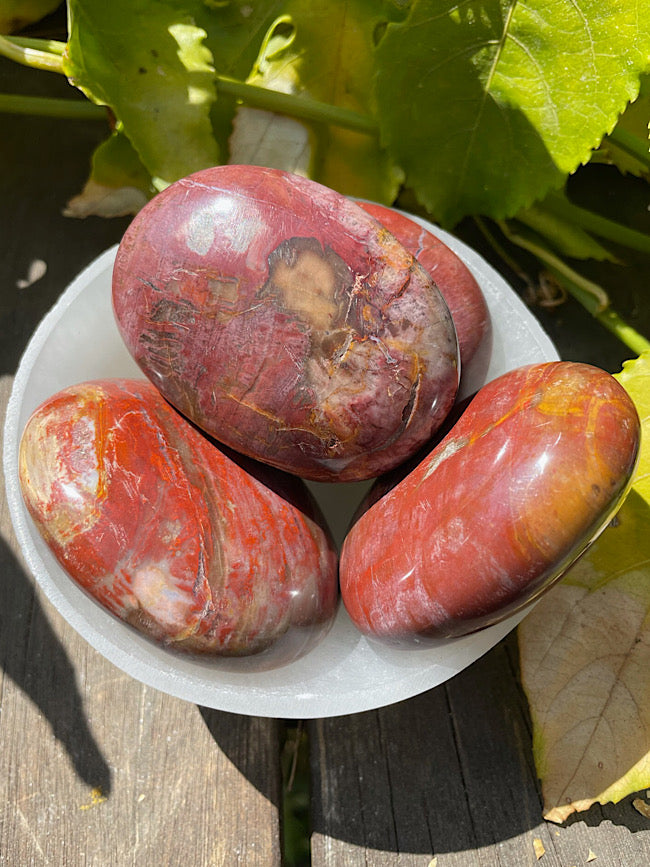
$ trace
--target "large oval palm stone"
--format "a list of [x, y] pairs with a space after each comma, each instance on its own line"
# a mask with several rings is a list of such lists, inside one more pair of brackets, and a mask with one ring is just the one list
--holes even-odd
[[415, 468], [378, 499], [370, 491], [367, 508], [351, 529], [343, 545], [340, 567], [341, 596], [353, 621], [363, 632], [392, 639], [459, 636], [496, 623], [524, 606], [552, 585], [607, 525], [627, 492], [639, 452], [640, 424], [635, 407], [625, 390], [607, 373], [589, 365], [567, 362], [551, 362], [517, 369], [484, 386], [446, 436]]
[[354, 480], [378, 475], [403, 460], [431, 437], [453, 404], [458, 385], [458, 346], [450, 312], [432, 278], [388, 231], [352, 201], [317, 183], [277, 170], [250, 166], [220, 166], [183, 178], [159, 194], [136, 216], [121, 242], [114, 267], [113, 300], [118, 327], [129, 350], [148, 377], [172, 404], [209, 434], [238, 451], [306, 478], [328, 481]]
[[262, 478], [239, 465], [175, 411], [148, 381], [107, 380], [81, 384], [56, 394], [37, 409], [26, 425], [20, 448], [20, 482], [27, 507], [49, 547], [71, 578], [107, 609], [157, 641], [181, 650], [239, 656], [265, 649], [292, 626], [312, 627], [330, 621], [338, 601], [336, 553], [302, 481], [261, 466]]

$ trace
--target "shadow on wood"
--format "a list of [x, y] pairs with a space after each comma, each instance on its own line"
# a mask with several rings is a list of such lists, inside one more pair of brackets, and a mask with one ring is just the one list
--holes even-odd
[[507, 653], [501, 645], [447, 684], [406, 701], [380, 710], [311, 723], [314, 826], [315, 833], [374, 850], [404, 853], [440, 853], [473, 850], [527, 831], [540, 822], [541, 806], [530, 751], [530, 735], [521, 697], [516, 695]]
[[[383, 852], [416, 855], [471, 852], [505, 844], [514, 849], [544, 826], [541, 797], [532, 755], [530, 724], [526, 702], [516, 678], [516, 645], [513, 633], [488, 654], [442, 686], [404, 702], [368, 713], [311, 722], [310, 729], [313, 790], [312, 847], [316, 863], [330, 863], [328, 858], [347, 857], [352, 865], [359, 849], [380, 865]], [[594, 807], [589, 812], [575, 816], [563, 826], [548, 825], [549, 832], [581, 821], [591, 825], [610, 822], [633, 831], [647, 830], [648, 822], [631, 807], [631, 798], [618, 806]]]
[[641, 791], [633, 794], [616, 804], [608, 803], [603, 805], [595, 804], [587, 811], [572, 814], [563, 824], [557, 827], [568, 828], [582, 822], [587, 827], [597, 827], [603, 823], [609, 822], [613, 825], [623, 826], [634, 833], [643, 831], [647, 832], [650, 824], [649, 817], [640, 812], [634, 805], [635, 801], [639, 800], [646, 803], [644, 808], [650, 812], [650, 803], [647, 789]]
[[281, 801], [280, 778], [279, 721], [264, 718], [244, 716], [203, 707], [198, 708], [211, 735], [221, 750], [252, 786], [279, 810]]
[[34, 591], [33, 585], [5, 541], [0, 536], [0, 663], [4, 672], [26, 694], [48, 721], [54, 735], [65, 749], [78, 776], [93, 789], [100, 790], [106, 797], [111, 791], [111, 771], [90, 730], [77, 683], [75, 670], [58, 638], [53, 631]]

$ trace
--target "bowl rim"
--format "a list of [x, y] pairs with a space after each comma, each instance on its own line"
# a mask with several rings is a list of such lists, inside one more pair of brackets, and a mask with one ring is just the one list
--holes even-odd
[[[315, 647], [297, 659], [266, 671], [255, 670], [255, 664], [242, 664], [238, 670], [217, 661], [196, 660], [153, 645], [151, 641], [103, 610], [70, 580], [59, 566], [55, 573], [35, 541], [36, 530], [26, 510], [18, 484], [18, 452], [27, 392], [45, 345], [67, 314], [71, 315], [80, 298], [94, 286], [108, 284], [117, 248], [116, 244], [103, 252], [76, 276], [37, 327], [20, 360], [8, 402], [4, 428], [3, 460], [8, 507], [22, 554], [36, 582], [54, 608], [91, 645], [118, 668], [143, 683], [177, 698], [221, 710], [256, 716], [283, 718], [316, 718], [336, 716], [370, 710], [407, 699], [443, 683], [483, 655], [515, 627], [535, 603], [502, 622], [467, 637], [442, 641], [434, 648], [401, 650], [381, 644], [358, 634], [341, 604], [331, 628]], [[537, 343], [538, 361], [558, 360], [557, 351], [535, 317], [505, 280], [471, 247], [427, 221], [409, 214], [445, 242], [470, 268], [482, 288], [498, 293]], [[372, 679], [378, 672], [386, 671], [385, 681]]]

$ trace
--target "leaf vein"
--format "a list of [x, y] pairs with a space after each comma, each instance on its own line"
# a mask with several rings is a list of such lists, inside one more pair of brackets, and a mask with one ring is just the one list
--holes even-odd
[[[582, 754], [578, 756], [575, 768], [560, 794], [560, 800], [566, 800], [567, 794], [579, 771], [580, 767], [594, 740], [600, 724], [608, 724], [605, 715], [608, 707], [612, 702], [617, 685], [623, 683], [622, 674], [630, 661], [630, 652], [640, 638], [643, 627], [642, 622], [633, 635], [631, 635], [628, 650], [621, 655], [621, 661], [616, 671], [610, 669], [614, 675], [611, 685], [603, 699], [600, 713], [586, 741]], [[616, 654], [608, 654], [608, 656], [616, 656]]]
[[518, 0], [513, 0], [508, 11], [499, 40], [493, 42], [498, 46], [487, 76], [475, 123], [472, 128], [467, 146], [457, 175], [456, 186], [456, 192], [464, 186], [471, 152], [473, 149], [478, 132], [490, 93], [494, 77], [503, 52], [509, 30]]

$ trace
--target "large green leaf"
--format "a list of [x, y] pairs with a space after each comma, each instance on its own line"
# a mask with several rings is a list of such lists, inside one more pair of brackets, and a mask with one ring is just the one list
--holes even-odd
[[193, 171], [219, 162], [219, 152], [210, 121], [210, 108], [215, 98], [214, 77], [211, 52], [204, 44], [206, 32], [195, 24], [196, 15], [203, 14], [205, 7], [201, 0], [161, 0], [155, 3], [144, 0], [69, 0], [70, 32], [64, 67], [70, 81], [95, 102], [110, 106], [158, 189]]
[[[344, 3], [334, 3], [323, 0], [308, 3], [303, 0], [289, 0], [283, 4], [283, 14], [277, 19], [264, 43], [248, 82], [276, 90], [310, 97], [315, 100], [368, 115], [376, 113], [372, 94], [374, 37], [376, 29], [384, 26], [392, 10], [381, 0], [350, 0]], [[300, 171], [345, 194], [391, 202], [395, 199], [401, 176], [376, 138], [362, 133], [322, 124], [306, 124], [248, 108], [240, 110], [232, 143], [232, 161], [260, 162]]]
[[565, 176], [586, 161], [605, 133], [610, 132], [627, 103], [638, 95], [639, 74], [647, 69], [650, 56], [650, 0], [465, 0], [414, 0], [407, 20], [389, 25], [377, 49], [377, 95], [383, 141], [405, 170], [407, 181], [425, 206], [444, 224], [452, 225], [469, 212], [507, 218], [560, 184]]
[[573, 812], [585, 810], [594, 803], [617, 802], [627, 795], [650, 786], [650, 352], [627, 364], [617, 377], [631, 395], [642, 419], [643, 439], [640, 461], [633, 488], [614, 521], [560, 583], [546, 594], [518, 628], [522, 681], [529, 703], [533, 725], [533, 751], [542, 789], [546, 818], [561, 823]]

